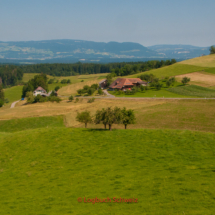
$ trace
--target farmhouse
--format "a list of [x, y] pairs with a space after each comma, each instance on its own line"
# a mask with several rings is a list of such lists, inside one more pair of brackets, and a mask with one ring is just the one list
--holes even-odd
[[103, 89], [107, 86], [107, 79], [103, 79], [103, 80], [99, 82], [99, 86], [102, 90]]
[[34, 90], [33, 95], [36, 96], [39, 94], [43, 96], [48, 96], [47, 91], [46, 93], [46, 89], [45, 91], [42, 87], [39, 86], [38, 88]]
[[140, 78], [117, 78], [109, 87], [110, 90], [116, 90], [114, 89], [126, 91], [127, 90], [132, 90], [130, 89], [134, 87], [134, 86], [138, 86], [142, 85], [143, 86], [147, 86], [147, 82], [142, 81]]

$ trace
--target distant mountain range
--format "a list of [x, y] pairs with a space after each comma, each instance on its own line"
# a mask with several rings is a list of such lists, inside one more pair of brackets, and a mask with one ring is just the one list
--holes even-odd
[[203, 55], [209, 55], [209, 47], [198, 47], [187, 45], [158, 45], [146, 47], [142, 46], [141, 44], [129, 42], [120, 43], [116, 42], [110, 42], [106, 43], [102, 42], [95, 42], [79, 40], [46, 40], [44, 41], [35, 41], [13, 42], [0, 42], [0, 63], [20, 63], [24, 64], [35, 63], [71, 63], [80, 61], [81, 62], [111, 62], [134, 61], [143, 61], [155, 59], [169, 59], [174, 58], [178, 60], [178, 61]]

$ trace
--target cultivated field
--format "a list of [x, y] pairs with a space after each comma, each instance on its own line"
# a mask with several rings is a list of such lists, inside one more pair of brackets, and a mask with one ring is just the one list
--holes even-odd
[[186, 76], [187, 77], [191, 79], [190, 85], [191, 84], [199, 85], [205, 87], [210, 87], [215, 86], [215, 74], [212, 74], [204, 72], [195, 72], [193, 73], [192, 73], [176, 76], [176, 79], [179, 81], [184, 77]]

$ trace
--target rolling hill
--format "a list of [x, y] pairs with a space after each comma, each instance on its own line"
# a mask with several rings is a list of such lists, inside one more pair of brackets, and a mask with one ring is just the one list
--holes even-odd
[[78, 40], [73, 40], [65, 39], [63, 40], [48, 40], [40, 41], [4, 42], [0, 42], [0, 63], [19, 63], [23, 64], [34, 63], [72, 63], [80, 61], [83, 62], [106, 62], [141, 61], [145, 61], [153, 59], [168, 59], [175, 58], [179, 61], [189, 58], [198, 57], [204, 54], [209, 54], [209, 47], [196, 47], [187, 45], [158, 45], [154, 46], [146, 47], [140, 44], [131, 42], [125, 42], [121, 43], [117, 42], [98, 42]]

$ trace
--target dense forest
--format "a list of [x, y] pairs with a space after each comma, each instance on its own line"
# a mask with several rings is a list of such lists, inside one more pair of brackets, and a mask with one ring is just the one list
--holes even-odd
[[21, 68], [17, 66], [12, 65], [8, 65], [6, 66], [0, 66], [0, 84], [2, 84], [4, 88], [9, 86], [13, 86], [17, 85], [17, 83], [21, 81], [23, 77], [23, 72]]
[[114, 72], [118, 75], [127, 75], [136, 73], [139, 71], [146, 71], [152, 69], [158, 68], [176, 63], [176, 59], [171, 59], [173, 60], [169, 60], [163, 61], [165, 60], [157, 61], [157, 60], [142, 62], [133, 62], [125, 63], [127, 62], [117, 63], [100, 64], [96, 63], [80, 63], [82, 62], [71, 64], [39, 64], [20, 66], [19, 68], [25, 73], [43, 73], [48, 75], [57, 76], [71, 76], [85, 74], [90, 74], [107, 73]]

